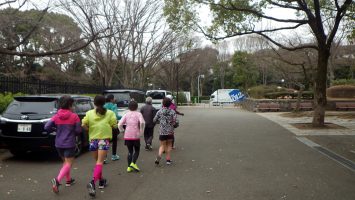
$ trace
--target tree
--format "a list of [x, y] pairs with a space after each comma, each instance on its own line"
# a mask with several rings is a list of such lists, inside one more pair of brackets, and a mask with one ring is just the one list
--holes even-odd
[[[355, 20], [347, 13], [350, 9], [353, 15], [354, 0], [345, 0], [341, 1], [337, 0], [312, 0], [314, 1], [306, 0], [222, 0], [218, 1], [210, 0], [165, 0], [166, 5], [165, 12], [172, 27], [182, 29], [198, 28], [201, 32], [209, 38], [217, 40], [243, 35], [256, 34], [268, 39], [272, 44], [284, 49], [293, 50], [308, 48], [317, 50], [317, 65], [314, 80], [314, 100], [315, 106], [312, 122], [314, 126], [324, 126], [325, 108], [327, 103], [326, 94], [326, 89], [328, 60], [331, 54], [331, 48], [339, 27], [343, 26], [348, 22], [352, 22]], [[288, 44], [282, 41], [278, 41], [273, 38], [274, 32], [299, 29], [306, 27], [311, 31], [314, 43], [298, 44]], [[207, 28], [198, 23], [195, 9], [199, 7], [195, 5], [209, 5], [213, 15], [212, 24]], [[265, 11], [273, 8], [282, 9], [295, 14], [295, 18], [288, 18], [274, 17]], [[255, 25], [262, 20], [277, 22], [276, 27], [266, 27]]]
[[[7, 55], [33, 57], [39, 57], [63, 54], [66, 54], [78, 51], [84, 48], [98, 37], [101, 30], [96, 30], [92, 25], [92, 21], [95, 17], [94, 12], [86, 12], [86, 10], [75, 1], [63, 1], [59, 4], [51, 6], [48, 4], [44, 9], [39, 9], [34, 5], [29, 16], [21, 16], [21, 8], [30, 3], [30, 1], [22, 0], [11, 0], [0, 3], [0, 9], [7, 14], [2, 17], [0, 29], [1, 35], [8, 34], [12, 35], [12, 40], [5, 40], [0, 41], [0, 54]], [[37, 48], [31, 47], [37, 43], [30, 42], [36, 39], [36, 38], [43, 27], [44, 20], [49, 13], [49, 9], [62, 9], [64, 5], [71, 5], [69, 7], [75, 7], [76, 13], [80, 13], [84, 16], [80, 20], [85, 21], [89, 24], [91, 24], [89, 34], [85, 35], [79, 35], [79, 37], [68, 40], [57, 40], [49, 46], [38, 46]], [[57, 30], [49, 26], [46, 29], [53, 33]], [[21, 35], [15, 35], [12, 33], [18, 33], [19, 30]], [[15, 28], [16, 32], [12, 32]]]

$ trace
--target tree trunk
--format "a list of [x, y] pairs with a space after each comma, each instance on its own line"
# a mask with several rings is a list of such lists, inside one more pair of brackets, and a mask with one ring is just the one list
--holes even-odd
[[314, 92], [314, 105], [315, 105], [312, 124], [316, 127], [324, 126], [325, 108], [327, 104], [326, 93], [327, 73], [328, 59], [330, 54], [330, 50], [325, 47], [320, 47], [319, 51], [318, 52], [318, 63], [317, 70], [315, 75]]

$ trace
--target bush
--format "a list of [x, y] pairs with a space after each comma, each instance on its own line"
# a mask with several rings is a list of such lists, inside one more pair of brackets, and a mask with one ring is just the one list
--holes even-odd
[[[183, 103], [187, 103], [187, 100], [185, 94], [181, 92], [179, 92], [178, 95], [179, 95], [178, 102], [179, 104]], [[175, 92], [174, 96], [175, 102], [177, 101], [176, 94]]]
[[[298, 95], [298, 93], [296, 92], [285, 91], [283, 92], [274, 92], [265, 94], [265, 98], [274, 99], [284, 99], [291, 98], [296, 99]], [[313, 99], [313, 91], [303, 91], [302, 94], [301, 98], [304, 99]]]
[[197, 98], [198, 100], [197, 96], [192, 96], [191, 99], [192, 102], [195, 103], [195, 99], [196, 99], [196, 103], [201, 103], [201, 100], [210, 100], [210, 96], [199, 96], [199, 102], [197, 102]]
[[24, 95], [22, 93], [18, 93], [13, 95], [12, 93], [7, 93], [1, 94], [0, 92], [0, 113], [3, 113], [9, 104], [13, 101], [13, 97], [16, 96]]
[[247, 92], [249, 96], [249, 97], [257, 99], [265, 98], [265, 96], [267, 93], [282, 92], [288, 91], [288, 89], [280, 87], [281, 86], [271, 85], [260, 85], [248, 89]]
[[334, 86], [327, 89], [327, 96], [333, 98], [355, 98], [355, 86], [349, 85], [337, 85], [339, 86]]
[[355, 79], [340, 79], [336, 80], [333, 80], [331, 83], [332, 86], [341, 85], [351, 85], [355, 86]]

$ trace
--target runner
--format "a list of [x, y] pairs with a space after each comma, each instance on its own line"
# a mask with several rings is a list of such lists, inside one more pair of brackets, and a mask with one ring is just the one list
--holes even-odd
[[[169, 109], [171, 109], [175, 111], [176, 113], [177, 114], [183, 116], [184, 116], [184, 113], [182, 113], [178, 111], [177, 112], [177, 107], [174, 103], [174, 100], [172, 95], [167, 95], [166, 97], [170, 99], [171, 101], [171, 106], [170, 104]], [[172, 149], [175, 149], [175, 138], [173, 134], [172, 145]]]
[[156, 113], [156, 109], [152, 106], [152, 99], [151, 97], [147, 97], [146, 100], [146, 105], [143, 106], [140, 110], [140, 111], [142, 114], [146, 124], [145, 126], [144, 133], [144, 138], [146, 146], [145, 145], [145, 150], [152, 150], [152, 142], [154, 133], [154, 129], [155, 123], [153, 123], [153, 119]]
[[108, 110], [103, 107], [105, 103], [105, 97], [101, 95], [97, 95], [94, 99], [95, 109], [88, 111], [82, 121], [82, 127], [88, 130], [89, 136], [90, 145], [89, 150], [93, 152], [93, 154], [96, 164], [94, 168], [92, 181], [87, 185], [89, 195], [93, 197], [96, 196], [96, 192], [95, 185], [98, 180], [99, 182], [99, 189], [103, 189], [107, 184], [107, 180], [102, 177], [102, 171], [104, 159], [105, 159], [110, 146], [109, 143], [112, 137], [112, 128], [117, 128], [117, 120], [115, 114], [110, 110]]
[[[141, 113], [137, 111], [138, 106], [137, 102], [133, 101], [130, 101], [128, 106], [129, 110], [122, 118], [119, 123], [119, 128], [122, 133], [124, 131], [124, 135], [125, 145], [126, 145], [128, 150], [128, 154], [127, 158], [128, 164], [127, 172], [131, 172], [134, 171], [139, 172], [140, 170], [136, 163], [140, 152], [140, 135], [142, 135], [144, 131], [145, 123], [145, 122]], [[123, 125], [127, 125], [126, 126], [125, 130], [124, 130]]]
[[51, 132], [56, 131], [55, 145], [59, 155], [63, 161], [63, 165], [57, 177], [51, 180], [52, 185], [52, 189], [54, 193], [58, 193], [60, 184], [63, 177], [66, 176], [66, 186], [70, 186], [75, 183], [75, 179], [71, 178], [70, 172], [74, 160], [75, 154], [75, 149], [76, 135], [81, 134], [80, 120], [77, 114], [72, 112], [73, 107], [74, 99], [67, 95], [63, 95], [59, 100], [59, 106], [60, 108], [57, 113], [45, 125], [45, 131]]
[[172, 163], [171, 158], [172, 141], [174, 136], [174, 126], [176, 123], [176, 114], [174, 110], [168, 108], [171, 104], [171, 100], [168, 98], [164, 98], [163, 101], [163, 108], [158, 111], [153, 120], [155, 124], [158, 120], [160, 123], [159, 134], [160, 146], [157, 158], [156, 159], [154, 164], [159, 165], [163, 152], [167, 153], [166, 154], [166, 164], [169, 165]]
[[[110, 94], [106, 96], [106, 102], [104, 106], [104, 108], [105, 108], [114, 112], [117, 120], [119, 120], [122, 118], [120, 117], [122, 116], [118, 115], [117, 106], [115, 102], [116, 101], [114, 97], [114, 95]], [[117, 128], [113, 128], [112, 131], [112, 152], [111, 160], [114, 161], [115, 161], [120, 159], [119, 155], [117, 155], [117, 142], [119, 131]], [[107, 162], [105, 158], [104, 163], [106, 163]]]

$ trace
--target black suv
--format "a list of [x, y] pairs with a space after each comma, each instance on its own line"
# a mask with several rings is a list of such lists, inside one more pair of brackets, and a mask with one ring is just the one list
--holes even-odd
[[[56, 132], [48, 132], [44, 130], [45, 123], [57, 112], [58, 106], [58, 101], [61, 95], [41, 95], [39, 96], [27, 96], [15, 97], [0, 118], [0, 140], [3, 144], [3, 147], [10, 150], [13, 155], [21, 155], [29, 151], [33, 151], [46, 149], [55, 150], [55, 140]], [[72, 96], [75, 102], [74, 101], [75, 114], [76, 112], [81, 120], [84, 117], [86, 112], [94, 108], [90, 98], [86, 96]], [[81, 135], [77, 136], [76, 140], [76, 157], [80, 154], [84, 146], [88, 146], [88, 134], [83, 130]]]

